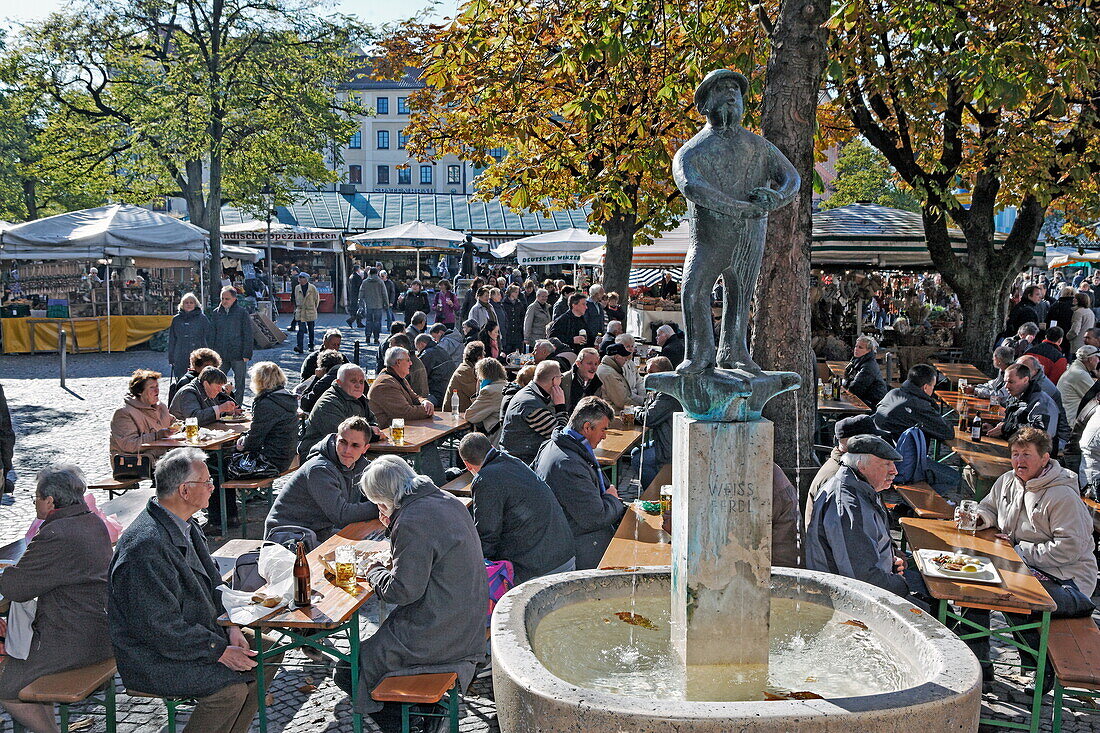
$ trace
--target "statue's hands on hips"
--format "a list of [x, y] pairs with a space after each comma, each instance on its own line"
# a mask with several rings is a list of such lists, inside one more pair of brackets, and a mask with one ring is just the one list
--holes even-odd
[[748, 198], [750, 202], [761, 208], [765, 213], [779, 208], [784, 202], [783, 198], [779, 192], [765, 187], [759, 187], [752, 189], [749, 193]]

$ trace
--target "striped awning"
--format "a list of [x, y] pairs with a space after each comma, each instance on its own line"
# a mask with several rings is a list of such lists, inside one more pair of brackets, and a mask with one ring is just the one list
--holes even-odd
[[681, 267], [672, 267], [670, 268], [649, 268], [631, 269], [629, 277], [629, 287], [634, 288], [652, 285], [660, 281], [663, 277], [663, 273], [667, 271], [671, 273], [673, 281], [678, 282], [682, 280], [683, 275]]

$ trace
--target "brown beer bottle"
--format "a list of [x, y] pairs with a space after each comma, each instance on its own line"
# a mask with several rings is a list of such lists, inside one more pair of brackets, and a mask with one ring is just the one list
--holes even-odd
[[309, 566], [306, 557], [304, 543], [298, 542], [296, 550], [296, 556], [293, 569], [294, 587], [294, 602], [296, 607], [309, 607], [311, 603], [311, 583]]

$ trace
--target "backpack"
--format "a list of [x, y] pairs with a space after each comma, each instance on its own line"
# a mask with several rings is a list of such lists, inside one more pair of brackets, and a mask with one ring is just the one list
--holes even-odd
[[513, 564], [506, 560], [495, 561], [485, 560], [485, 565], [489, 589], [488, 615], [486, 624], [487, 628], [491, 623], [492, 614], [497, 602], [515, 585]]
[[912, 427], [905, 430], [898, 439], [896, 448], [903, 458], [896, 463], [897, 470], [896, 483], [907, 484], [916, 482], [927, 481], [931, 460], [928, 454], [928, 444], [926, 436], [919, 427]]

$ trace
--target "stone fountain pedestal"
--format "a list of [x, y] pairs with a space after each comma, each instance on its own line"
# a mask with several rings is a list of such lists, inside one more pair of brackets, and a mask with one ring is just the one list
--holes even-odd
[[[715, 665], [738, 665], [742, 672], [720, 699], [760, 699], [766, 682], [769, 645], [773, 424], [765, 419], [749, 422], [704, 422], [679, 413], [674, 416], [673, 453], [672, 644], [689, 669]], [[687, 682], [690, 696], [693, 686], [690, 673]]]

